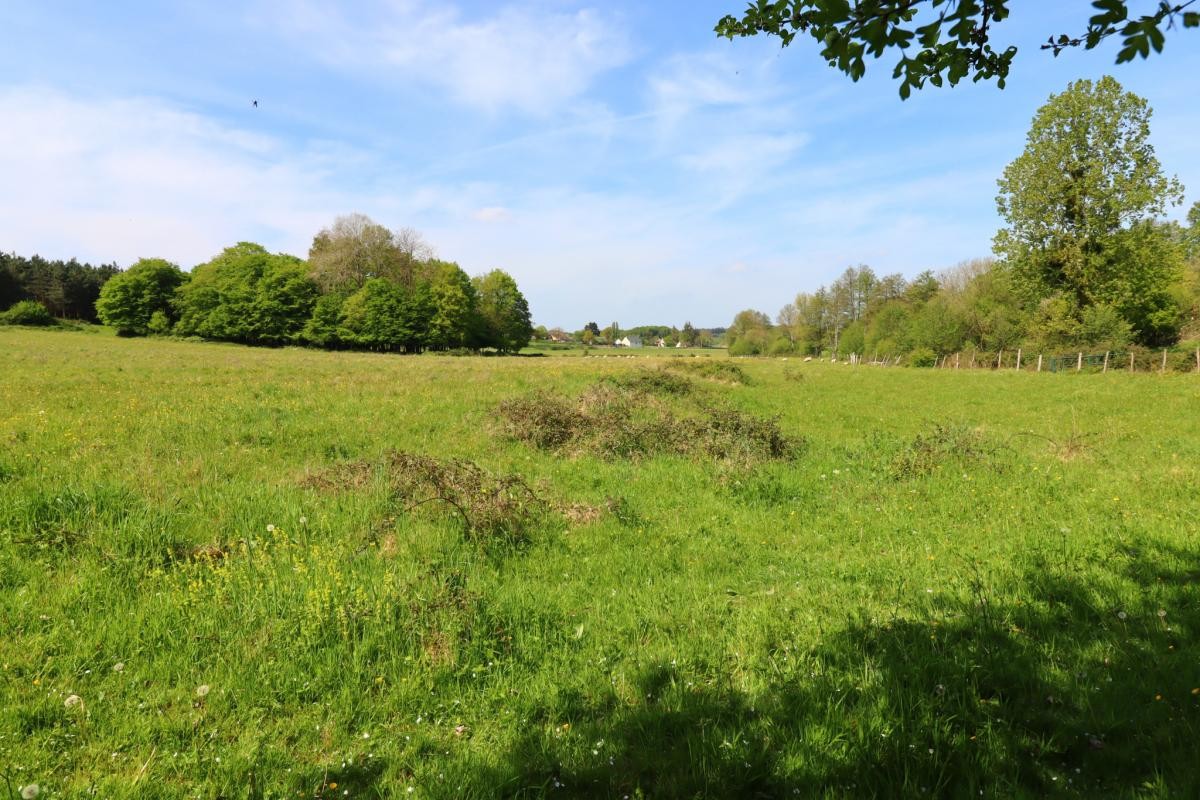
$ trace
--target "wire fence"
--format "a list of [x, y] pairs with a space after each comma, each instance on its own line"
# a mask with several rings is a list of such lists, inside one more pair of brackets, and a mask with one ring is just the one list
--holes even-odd
[[927, 366], [939, 369], [965, 369], [1014, 370], [1033, 372], [1105, 372], [1114, 371], [1153, 373], [1200, 373], [1200, 349], [1167, 348], [1159, 350], [1144, 348], [1131, 348], [1125, 350], [1087, 353], [1082, 351], [1071, 353], [1032, 353], [1019, 349], [988, 352], [978, 350], [949, 353], [935, 356], [932, 362], [914, 364], [905, 356], [850, 354], [842, 356], [840, 360], [851, 365], [897, 366]]

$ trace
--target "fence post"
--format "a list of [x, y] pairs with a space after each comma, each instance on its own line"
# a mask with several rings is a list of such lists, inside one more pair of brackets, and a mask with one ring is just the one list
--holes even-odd
[[1160, 370], [1160, 374], [1165, 374], [1165, 370], [1167, 361], [1167, 351], [1165, 347], [1163, 351], [1163, 356]]
[[[955, 369], [958, 370], [960, 366], [961, 352], [957, 352], [956, 355], [956, 360]], [[1197, 352], [1197, 357], [1198, 371], [1200, 371], [1200, 349]]]
[[1110, 351], [1106, 351], [1104, 359], [1103, 369], [1102, 372], [1105, 373], [1107, 372], [1108, 364], [1109, 363]]
[[969, 368], [974, 368], [975, 365], [976, 351], [973, 349], [970, 361]]
[[1197, 372], [1200, 372], [1200, 348], [1197, 348], [1196, 354]]
[[1130, 372], [1134, 372], [1135, 362], [1135, 354], [1132, 350], [1130, 353], [1130, 363], [1129, 368]]
[[1082, 352], [1079, 352], [1078, 356], [1077, 365], [1077, 372], [1081, 371], [1082, 365]]
[[1022, 360], [1022, 351], [1019, 347], [1016, 363], [1015, 369], [1020, 372]]
[[1043, 355], [1039, 354], [1038, 358], [1037, 371], [1039, 373], [1042, 371]]
[[998, 369], [1001, 367], [1002, 361], [1003, 351], [1001, 348], [998, 353], [996, 368]]

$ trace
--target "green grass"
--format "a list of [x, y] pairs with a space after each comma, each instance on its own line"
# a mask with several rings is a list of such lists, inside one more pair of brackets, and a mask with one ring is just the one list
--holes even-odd
[[[629, 460], [540, 449], [505, 439], [493, 419], [500, 401], [541, 390], [576, 397], [597, 381], [666, 363], [643, 359], [384, 357], [0, 329], [0, 796], [36, 781], [45, 797], [165, 798], [350, 797], [1187, 797], [1200, 795], [1200, 404], [1197, 376], [974, 373], [741, 360], [746, 385], [692, 376], [694, 392], [653, 398], [654, 407], [735, 409], [769, 418], [806, 445], [794, 460], [711, 460], [672, 454]], [[594, 509], [574, 522], [550, 509], [524, 539], [469, 536], [446, 502], [409, 508], [394, 498], [383, 463], [390, 451], [472, 460], [492, 473], [518, 475], [553, 508]], [[362, 461], [363, 481], [314, 481]]]

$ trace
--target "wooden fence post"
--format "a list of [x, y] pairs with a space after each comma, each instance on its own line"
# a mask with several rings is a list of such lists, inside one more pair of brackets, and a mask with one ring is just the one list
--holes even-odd
[[1019, 347], [1016, 363], [1015, 369], [1020, 372], [1022, 360], [1022, 351]]
[[1082, 357], [1083, 355], [1081, 351], [1078, 355], [1077, 366], [1077, 372], [1081, 371], [1082, 365]]
[[1130, 363], [1129, 368], [1130, 372], [1133, 372], [1135, 367], [1135, 354], [1132, 350], [1130, 353]]
[[998, 369], [1001, 367], [1002, 361], [1003, 351], [1001, 348], [998, 353], [996, 368]]
[[1106, 351], [1104, 359], [1103, 369], [1102, 372], [1105, 373], [1107, 372], [1110, 354], [1110, 351]]
[[1197, 372], [1200, 372], [1200, 348], [1198, 348], [1196, 352], [1196, 356]]
[[970, 369], [975, 367], [975, 363], [976, 353], [973, 349], [969, 365]]
[[[961, 352], [956, 353], [956, 358], [955, 369], [958, 370], [960, 366]], [[1198, 371], [1200, 371], [1200, 350], [1198, 350], [1197, 355]]]
[[1039, 373], [1042, 371], [1043, 355], [1039, 354], [1038, 358], [1037, 371]]
[[1163, 351], [1163, 356], [1160, 370], [1160, 374], [1165, 374], [1166, 365], [1167, 361], [1167, 350], [1165, 347]]

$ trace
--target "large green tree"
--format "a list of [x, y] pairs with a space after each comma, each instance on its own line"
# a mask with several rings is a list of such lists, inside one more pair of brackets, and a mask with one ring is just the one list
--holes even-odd
[[162, 259], [141, 259], [124, 272], [115, 275], [105, 283], [96, 302], [96, 310], [101, 322], [115, 328], [122, 335], [145, 335], [149, 332], [151, 321], [157, 313], [160, 319], [173, 320], [175, 315], [173, 302], [177, 288], [187, 282], [189, 276], [176, 265]]
[[384, 278], [371, 278], [342, 304], [339, 337], [344, 342], [367, 349], [392, 352], [419, 353], [429, 342], [430, 321], [433, 315], [433, 307], [428, 284], [422, 283], [410, 288]]
[[[953, 85], [968, 77], [975, 81], [994, 78], [1002, 89], [1018, 48], [1011, 46], [995, 49], [991, 44], [998, 28], [1009, 16], [1010, 0], [753, 0], [740, 17], [728, 15], [719, 20], [714, 31], [727, 38], [764, 34], [778, 36], [785, 47], [798, 36], [807, 35], [819, 44], [821, 57], [856, 81], [866, 73], [866, 57], [880, 58], [889, 50], [901, 53], [892, 73], [900, 82], [901, 98], [926, 85]], [[1148, 12], [1131, 18], [1128, 0], [1095, 0], [1093, 13], [1082, 32], [1051, 35], [1042, 48], [1057, 54], [1070, 47], [1094, 48], [1113, 34], [1123, 37], [1123, 46], [1117, 57], [1118, 64], [1162, 50], [1168, 29], [1200, 27], [1200, 13], [1193, 9], [1198, 0], [1147, 0], [1143, 6]]]
[[486, 347], [493, 347], [502, 352], [515, 352], [528, 345], [533, 333], [533, 328], [528, 304], [513, 278], [503, 270], [494, 270], [484, 275], [475, 277], [472, 282], [477, 293], [480, 328], [477, 344]]
[[176, 305], [180, 317], [175, 329], [180, 334], [253, 344], [280, 345], [296, 341], [309, 318], [317, 296], [317, 285], [308, 277], [305, 263], [294, 256], [271, 253], [256, 243], [242, 242], [224, 250], [220, 255], [192, 270], [192, 280], [179, 290]]
[[477, 328], [478, 299], [475, 288], [467, 274], [454, 262], [431, 261], [428, 266], [431, 278], [430, 285], [430, 294], [432, 305], [429, 334], [429, 346], [437, 348], [451, 348], [470, 346], [473, 331]]
[[1008, 225], [995, 236], [995, 249], [1011, 271], [1017, 287], [1031, 302], [1062, 295], [1080, 315], [1089, 306], [1100, 304], [1114, 306], [1145, 344], [1157, 344], [1174, 335], [1176, 313], [1169, 291], [1180, 270], [1180, 253], [1154, 219], [1183, 198], [1178, 180], [1165, 176], [1149, 139], [1150, 108], [1145, 100], [1125, 90], [1110, 76], [1096, 81], [1078, 80], [1039, 109], [1030, 128], [1025, 151], [1007, 167], [999, 181], [998, 212]]

